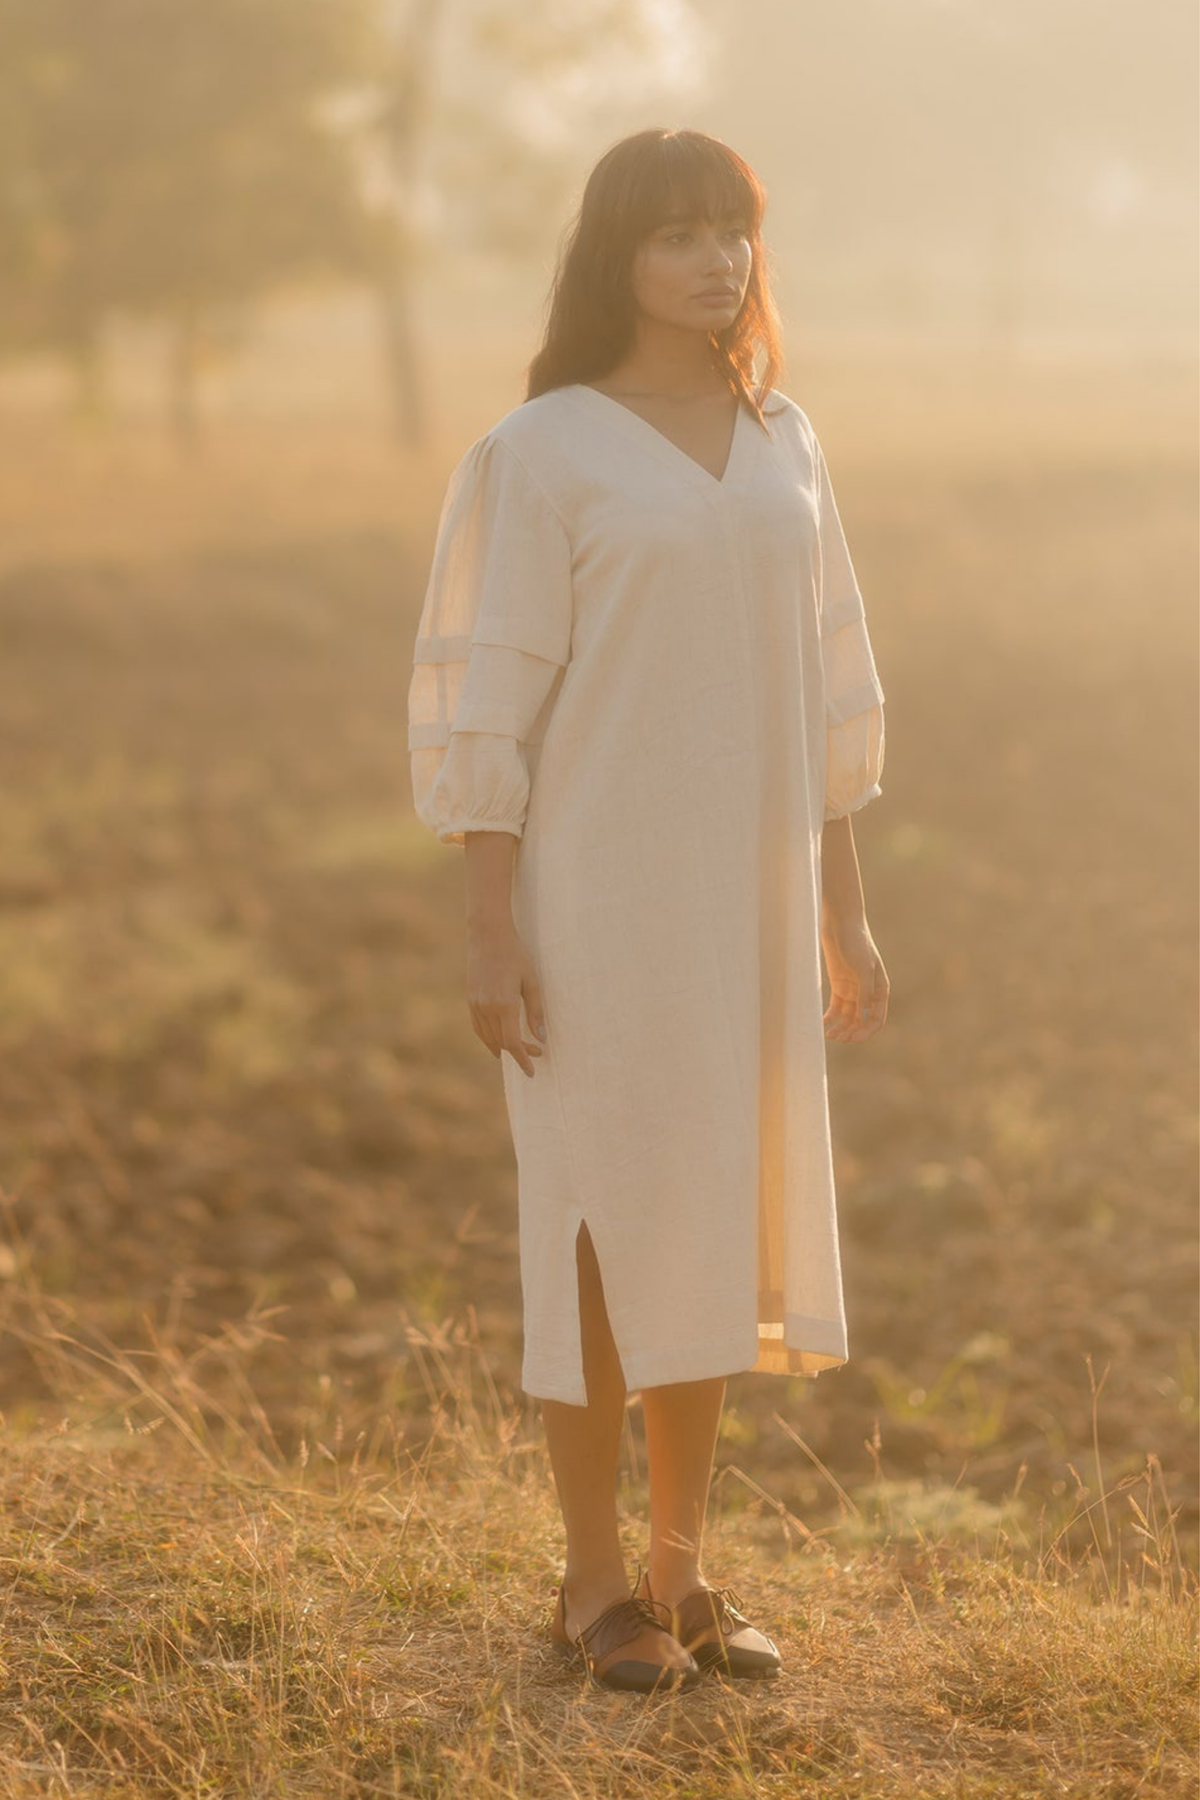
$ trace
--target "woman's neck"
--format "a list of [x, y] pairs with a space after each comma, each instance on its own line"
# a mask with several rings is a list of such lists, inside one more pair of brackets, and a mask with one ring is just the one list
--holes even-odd
[[631, 394], [653, 395], [683, 400], [727, 393], [730, 386], [715, 361], [708, 334], [644, 318], [640, 320], [632, 349], [604, 378], [604, 386]]

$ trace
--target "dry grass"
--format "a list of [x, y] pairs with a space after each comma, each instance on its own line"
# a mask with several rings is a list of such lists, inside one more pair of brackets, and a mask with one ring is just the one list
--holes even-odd
[[[248, 1373], [260, 1322], [192, 1354], [80, 1347], [41, 1296], [24, 1296], [43, 1352], [86, 1398], [55, 1430], [4, 1431], [2, 1574], [5, 1678], [0, 1731], [11, 1793], [89, 1797], [231, 1795], [545, 1797], [781, 1795], [941, 1797], [1181, 1795], [1193, 1789], [1196, 1581], [1181, 1558], [1157, 1465], [1034, 1522], [1016, 1502], [996, 1512], [953, 1490], [910, 1493], [880, 1475], [849, 1493], [833, 1486], [815, 1527], [762, 1491], [749, 1504], [716, 1497], [709, 1554], [778, 1636], [786, 1674], [762, 1688], [709, 1681], [699, 1693], [652, 1702], [591, 1689], [556, 1662], [545, 1637], [559, 1554], [559, 1524], [547, 1462], [529, 1409], [503, 1401], [477, 1340], [410, 1332], [433, 1428], [413, 1447], [393, 1415], [348, 1428], [327, 1388], [307, 1394], [310, 1427], [285, 1455], [253, 1399]], [[215, 1362], [240, 1369], [242, 1406], [213, 1406], [202, 1376]], [[632, 1566], [642, 1546], [643, 1487], [627, 1470], [623, 1525]], [[1095, 1540], [1094, 1554], [1069, 1560], [1062, 1546], [1081, 1519]]]
[[[710, 1565], [779, 1630], [789, 1673], [769, 1691], [704, 1691], [653, 1706], [581, 1688], [551, 1663], [543, 1636], [562, 1543], [534, 1410], [520, 1394], [514, 1171], [498, 1075], [461, 1007], [460, 865], [410, 815], [402, 712], [412, 629], [445, 461], [401, 462], [357, 429], [230, 428], [187, 470], [139, 428], [68, 442], [46, 421], [0, 442], [0, 1057], [0, 1405], [4, 1415], [4, 1796], [580, 1796], [1117, 1797], [1194, 1792], [1197, 1351], [1195, 1331], [1195, 898], [1180, 852], [1194, 842], [1194, 454], [1161, 392], [1090, 384], [1084, 413], [1078, 371], [1055, 397], [1038, 381], [985, 414], [971, 386], [958, 423], [945, 388], [910, 459], [871, 420], [912, 421], [924, 380], [808, 403], [830, 444], [890, 704], [887, 796], [855, 833], [894, 1000], [888, 1033], [829, 1058], [852, 1360], [816, 1383], [735, 1377], [719, 1446]], [[622, 1489], [630, 1563], [643, 1546], [644, 1456], [634, 1405]]]

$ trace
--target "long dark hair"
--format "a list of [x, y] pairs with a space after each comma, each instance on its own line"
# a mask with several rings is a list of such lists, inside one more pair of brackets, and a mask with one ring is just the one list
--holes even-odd
[[[735, 321], [709, 335], [716, 363], [740, 398], [762, 423], [762, 401], [783, 367], [779, 317], [770, 289], [761, 229], [766, 197], [762, 184], [748, 164], [721, 140], [693, 130], [653, 128], [629, 136], [612, 146], [593, 169], [561, 255], [551, 294], [543, 344], [528, 368], [527, 399], [568, 384], [595, 380], [614, 368], [633, 343], [637, 318], [630, 274], [636, 252], [650, 234], [672, 214], [715, 220], [732, 214], [744, 220], [753, 254], [746, 297]], [[762, 353], [762, 372], [755, 377], [755, 360]]]

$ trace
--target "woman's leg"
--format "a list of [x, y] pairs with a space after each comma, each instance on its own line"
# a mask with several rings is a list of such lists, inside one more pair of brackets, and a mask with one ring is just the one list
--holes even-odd
[[671, 1608], [675, 1627], [699, 1662], [720, 1667], [732, 1677], [770, 1677], [779, 1673], [781, 1662], [776, 1645], [725, 1599], [695, 1603], [684, 1613], [673, 1612], [696, 1590], [709, 1587], [702, 1570], [704, 1524], [715, 1446], [727, 1381], [722, 1377], [700, 1382], [674, 1384], [642, 1390], [650, 1479], [651, 1541], [647, 1589], [643, 1584], [639, 1593]]
[[672, 1384], [643, 1389], [642, 1399], [650, 1482], [651, 1537], [648, 1574], [654, 1598], [676, 1604], [688, 1593], [705, 1583], [701, 1564], [704, 1524], [718, 1428], [726, 1387], [725, 1376], [701, 1381]]
[[618, 1536], [616, 1504], [616, 1475], [626, 1396], [623, 1374], [608, 1321], [594, 1248], [585, 1225], [576, 1240], [583, 1358], [588, 1404], [582, 1407], [548, 1400], [542, 1402], [543, 1421], [567, 1536], [566, 1577], [568, 1626], [573, 1630], [589, 1622], [612, 1601], [629, 1593]]
[[[572, 1636], [599, 1616], [612, 1602], [629, 1597], [630, 1589], [619, 1541], [616, 1504], [616, 1477], [626, 1396], [625, 1381], [608, 1320], [599, 1269], [590, 1235], [584, 1225], [576, 1242], [583, 1358], [588, 1404], [583, 1407], [547, 1400], [542, 1403], [544, 1425], [567, 1536], [565, 1580], [566, 1624]], [[629, 1645], [628, 1656], [673, 1667], [685, 1667], [689, 1659], [669, 1635], [649, 1629]]]

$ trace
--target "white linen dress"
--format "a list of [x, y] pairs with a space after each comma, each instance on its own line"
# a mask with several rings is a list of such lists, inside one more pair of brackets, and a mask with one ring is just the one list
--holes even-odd
[[567, 385], [518, 406], [467, 451], [449, 483], [417, 638], [407, 710], [416, 814], [444, 843], [461, 845], [468, 830], [503, 830], [517, 837], [512, 917], [541, 977], [548, 1035], [532, 1079], [502, 1053], [503, 1084], [517, 1162], [525, 1392], [583, 1406], [576, 1239], [585, 1221], [595, 1247], [614, 1339], [629, 1390], [753, 1369], [811, 1376], [848, 1360], [827, 1096], [820, 935], [822, 825], [878, 797], [884, 752], [883, 692], [822, 452], [803, 410], [775, 389], [764, 402], [768, 431], [742, 406], [720, 480], [626, 406], [586, 385]]

